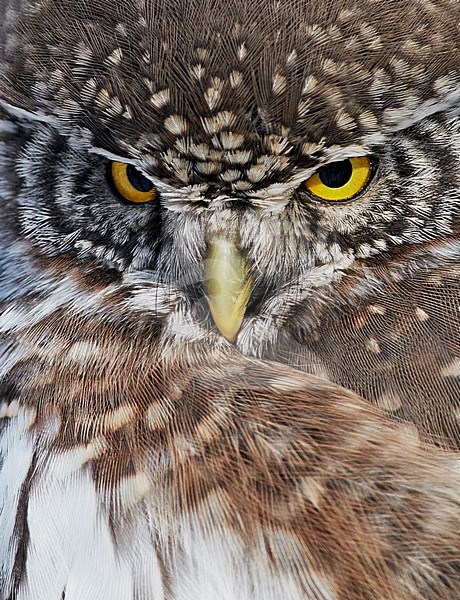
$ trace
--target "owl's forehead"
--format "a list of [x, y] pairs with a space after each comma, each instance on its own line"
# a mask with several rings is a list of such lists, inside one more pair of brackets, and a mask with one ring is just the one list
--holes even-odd
[[400, 128], [458, 91], [458, 26], [460, 9], [457, 0], [378, 0], [290, 0], [282, 3], [275, 0], [139, 0], [111, 1], [35, 0], [15, 27], [6, 55], [8, 84], [7, 96], [26, 108], [30, 105], [58, 118], [67, 127], [92, 134], [97, 144], [115, 152], [128, 148], [140, 151], [171, 152], [170, 161], [187, 155], [199, 160], [205, 153], [210, 163], [221, 160], [223, 151], [230, 165], [289, 154], [306, 161], [322, 148], [378, 141], [387, 130]]

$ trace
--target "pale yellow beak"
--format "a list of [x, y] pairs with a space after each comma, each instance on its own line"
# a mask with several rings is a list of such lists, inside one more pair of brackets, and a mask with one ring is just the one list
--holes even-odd
[[239, 250], [236, 241], [222, 236], [217, 236], [208, 243], [208, 251], [205, 263], [205, 289], [212, 316], [216, 325], [224, 337], [230, 342], [234, 341], [240, 329], [251, 294], [252, 284], [248, 272], [248, 268]]

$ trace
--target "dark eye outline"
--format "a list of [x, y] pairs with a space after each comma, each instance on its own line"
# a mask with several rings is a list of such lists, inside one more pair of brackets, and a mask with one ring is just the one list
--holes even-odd
[[[157, 188], [138, 170], [132, 164], [115, 161], [110, 161], [107, 163], [106, 174], [107, 181], [111, 190], [118, 199], [123, 203], [131, 206], [149, 204], [159, 197]], [[138, 185], [136, 188], [136, 179]], [[145, 189], [141, 189], [142, 185]]]
[[[375, 179], [378, 169], [378, 161], [374, 156], [366, 155], [365, 156], [351, 157], [342, 161], [335, 161], [327, 164], [318, 169], [310, 178], [301, 184], [301, 191], [307, 194], [310, 199], [324, 204], [333, 205], [339, 204], [341, 205], [350, 203], [355, 201], [364, 194]], [[327, 186], [320, 178], [321, 172], [331, 166], [346, 162], [347, 161], [352, 164], [352, 173], [350, 178], [343, 186], [331, 187]], [[358, 167], [354, 169], [355, 165], [360, 163], [362, 166], [366, 165], [367, 173], [361, 179], [357, 179], [359, 186], [353, 194], [340, 198], [328, 198], [316, 193], [310, 189], [309, 184], [313, 190], [317, 189], [321, 186], [326, 190], [339, 190], [345, 188], [350, 185], [353, 177], [353, 173], [356, 172]]]

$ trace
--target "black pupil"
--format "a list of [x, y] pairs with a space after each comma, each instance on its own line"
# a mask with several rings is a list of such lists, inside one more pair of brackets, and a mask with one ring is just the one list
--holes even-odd
[[325, 186], [332, 188], [338, 188], [344, 186], [350, 179], [352, 175], [353, 169], [351, 162], [347, 158], [347, 160], [332, 163], [319, 169], [318, 174], [321, 181]]
[[137, 170], [133, 165], [129, 164], [127, 167], [127, 176], [130, 183], [137, 191], [145, 193], [151, 191], [154, 187], [151, 181], [150, 181]]

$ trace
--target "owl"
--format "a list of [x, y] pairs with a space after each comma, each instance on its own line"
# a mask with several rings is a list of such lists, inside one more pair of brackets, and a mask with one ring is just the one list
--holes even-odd
[[455, 0], [0, 0], [0, 600], [459, 600], [460, 587], [460, 3]]

